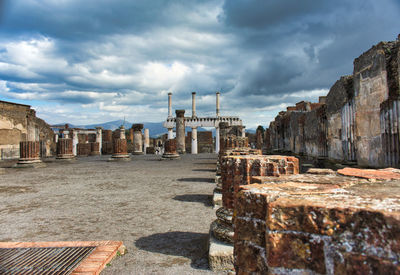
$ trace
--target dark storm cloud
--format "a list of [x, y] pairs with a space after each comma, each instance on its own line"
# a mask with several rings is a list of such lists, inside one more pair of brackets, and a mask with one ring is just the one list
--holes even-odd
[[400, 33], [400, 21], [394, 19], [400, 15], [399, 2], [389, 0], [378, 3], [372, 0], [364, 1], [296, 1], [292, 0], [276, 1], [239, 1], [225, 1], [224, 12], [220, 17], [232, 31], [240, 35], [242, 48], [257, 51], [261, 59], [256, 66], [246, 71], [241, 78], [241, 84], [237, 89], [238, 94], [270, 95], [284, 93], [290, 93], [302, 90], [329, 88], [341, 75], [352, 73], [352, 60], [374, 44], [382, 40], [393, 40], [396, 28]]
[[[166, 1], [162, 0], [144, 1], [118, 0], [0, 0], [0, 96], [29, 99], [36, 98], [70, 104], [75, 102], [78, 110], [84, 104], [93, 111], [111, 113], [123, 109], [133, 115], [138, 115], [139, 110], [157, 115], [156, 121], [165, 116], [159, 113], [164, 112], [168, 92], [173, 92], [174, 107], [190, 109], [190, 93], [195, 90], [198, 95], [198, 113], [212, 113], [215, 108], [215, 91], [222, 91], [222, 109], [232, 116], [238, 110], [271, 110], [306, 98], [312, 100], [325, 91], [342, 75], [352, 73], [352, 63], [355, 58], [381, 40], [393, 40], [400, 31], [400, 2], [396, 0], [340, 0], [336, 1], [296, 0], [252, 0]], [[251, 113], [240, 113], [250, 117]]]

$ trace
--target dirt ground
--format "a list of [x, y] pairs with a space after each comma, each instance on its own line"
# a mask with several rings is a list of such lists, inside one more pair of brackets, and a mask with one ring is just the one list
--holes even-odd
[[[48, 162], [46, 168], [5, 169], [5, 173], [0, 176], [0, 241], [71, 241], [116, 240], [123, 241], [128, 250], [126, 255], [117, 257], [101, 274], [215, 274], [208, 269], [207, 252], [208, 233], [210, 224], [215, 218], [211, 203], [216, 164], [216, 154], [188, 155], [178, 160], [159, 161], [159, 156], [152, 155], [142, 156], [132, 156], [132, 162], [107, 162], [108, 156], [79, 158], [75, 163]], [[0, 163], [4, 167], [8, 163]]]

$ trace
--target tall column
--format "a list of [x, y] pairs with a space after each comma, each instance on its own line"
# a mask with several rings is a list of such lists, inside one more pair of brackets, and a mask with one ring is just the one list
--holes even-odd
[[192, 92], [192, 118], [195, 118], [196, 116], [196, 102], [195, 100], [196, 92]]
[[96, 127], [96, 142], [99, 143], [99, 153], [101, 156], [102, 148], [102, 129], [104, 128], [100, 127]]
[[246, 136], [245, 128], [247, 127], [243, 126], [242, 125], [242, 130], [241, 135], [244, 139]]
[[219, 117], [220, 115], [220, 92], [217, 92], [216, 95], [216, 116]]
[[150, 129], [144, 129], [144, 153], [146, 153], [146, 150], [150, 145], [149, 130]]
[[198, 148], [197, 131], [197, 127], [193, 127], [192, 129], [192, 133], [191, 138], [192, 138], [191, 145], [191, 154], [197, 154], [198, 152]]
[[173, 128], [168, 128], [168, 139], [173, 139]]
[[168, 118], [172, 118], [173, 117], [172, 114], [172, 93], [168, 93]]
[[216, 132], [215, 147], [215, 152], [218, 153], [219, 153], [220, 147], [220, 136], [219, 127], [216, 127]]
[[185, 110], [176, 110], [176, 136], [177, 148], [177, 152], [180, 154], [184, 154], [186, 153], [185, 146], [185, 118], [184, 116]]
[[74, 129], [72, 135], [73, 155], [76, 156], [77, 156], [77, 152], [78, 136], [78, 132], [75, 130]]
[[142, 124], [134, 124], [132, 125], [133, 133], [133, 154], [135, 155], [139, 155], [143, 154], [143, 149], [142, 130], [144, 125]]

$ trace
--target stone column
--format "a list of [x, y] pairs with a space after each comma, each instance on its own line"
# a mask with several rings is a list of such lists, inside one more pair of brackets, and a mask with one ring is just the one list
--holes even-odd
[[172, 114], [172, 93], [168, 93], [168, 118], [172, 118], [173, 117]]
[[149, 130], [150, 129], [144, 129], [144, 152], [145, 154], [147, 149], [150, 145]]
[[168, 139], [173, 139], [173, 128], [168, 128]]
[[193, 127], [195, 128], [192, 128], [192, 134], [191, 139], [192, 137], [191, 144], [191, 154], [197, 154], [198, 152], [198, 148], [197, 131], [197, 127]]
[[195, 118], [196, 116], [196, 102], [195, 100], [196, 92], [192, 92], [192, 118]]
[[246, 136], [245, 128], [247, 127], [243, 126], [242, 125], [242, 130], [241, 135], [244, 139]]
[[177, 152], [180, 154], [184, 154], [186, 153], [185, 144], [185, 118], [184, 116], [185, 110], [176, 110], [176, 136], [177, 148]]
[[100, 127], [96, 127], [96, 141], [99, 145], [99, 153], [101, 156], [102, 148], [102, 129], [104, 128]]
[[56, 159], [59, 160], [71, 160], [75, 159], [75, 157], [73, 153], [73, 144], [72, 139], [68, 138], [60, 138], [58, 139], [57, 148], [57, 155]]
[[117, 133], [113, 141], [113, 154], [109, 160], [109, 161], [120, 160], [130, 160], [130, 157], [128, 152], [127, 151], [127, 142], [125, 134], [125, 129], [122, 125], [117, 131], [116, 129]]
[[78, 136], [78, 132], [75, 130], [74, 129], [72, 135], [73, 151], [73, 155], [76, 156], [77, 156], [77, 152]]
[[219, 127], [214, 128], [216, 129], [215, 147], [215, 152], [218, 153], [219, 153], [220, 147], [220, 134]]
[[180, 158], [179, 154], [177, 152], [177, 146], [176, 139], [169, 139], [165, 141], [164, 146], [164, 152], [162, 156], [163, 159], [175, 159]]
[[40, 142], [38, 141], [21, 141], [20, 144], [20, 157], [17, 164], [16, 163], [16, 167], [20, 168], [23, 167], [35, 167], [33, 168], [44, 166], [40, 158]]
[[218, 91], [216, 94], [216, 117], [219, 117], [220, 115], [220, 94]]
[[133, 133], [133, 153], [131, 153], [135, 155], [139, 155], [143, 154], [143, 145], [142, 134], [143, 124], [134, 124], [132, 125]]

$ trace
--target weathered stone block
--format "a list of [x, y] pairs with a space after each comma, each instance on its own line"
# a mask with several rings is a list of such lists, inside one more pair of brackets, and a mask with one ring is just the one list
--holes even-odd
[[326, 274], [324, 251], [324, 242], [322, 239], [302, 234], [290, 233], [267, 233], [267, 261], [269, 267], [281, 267], [293, 269], [306, 269], [314, 271], [321, 274]]

